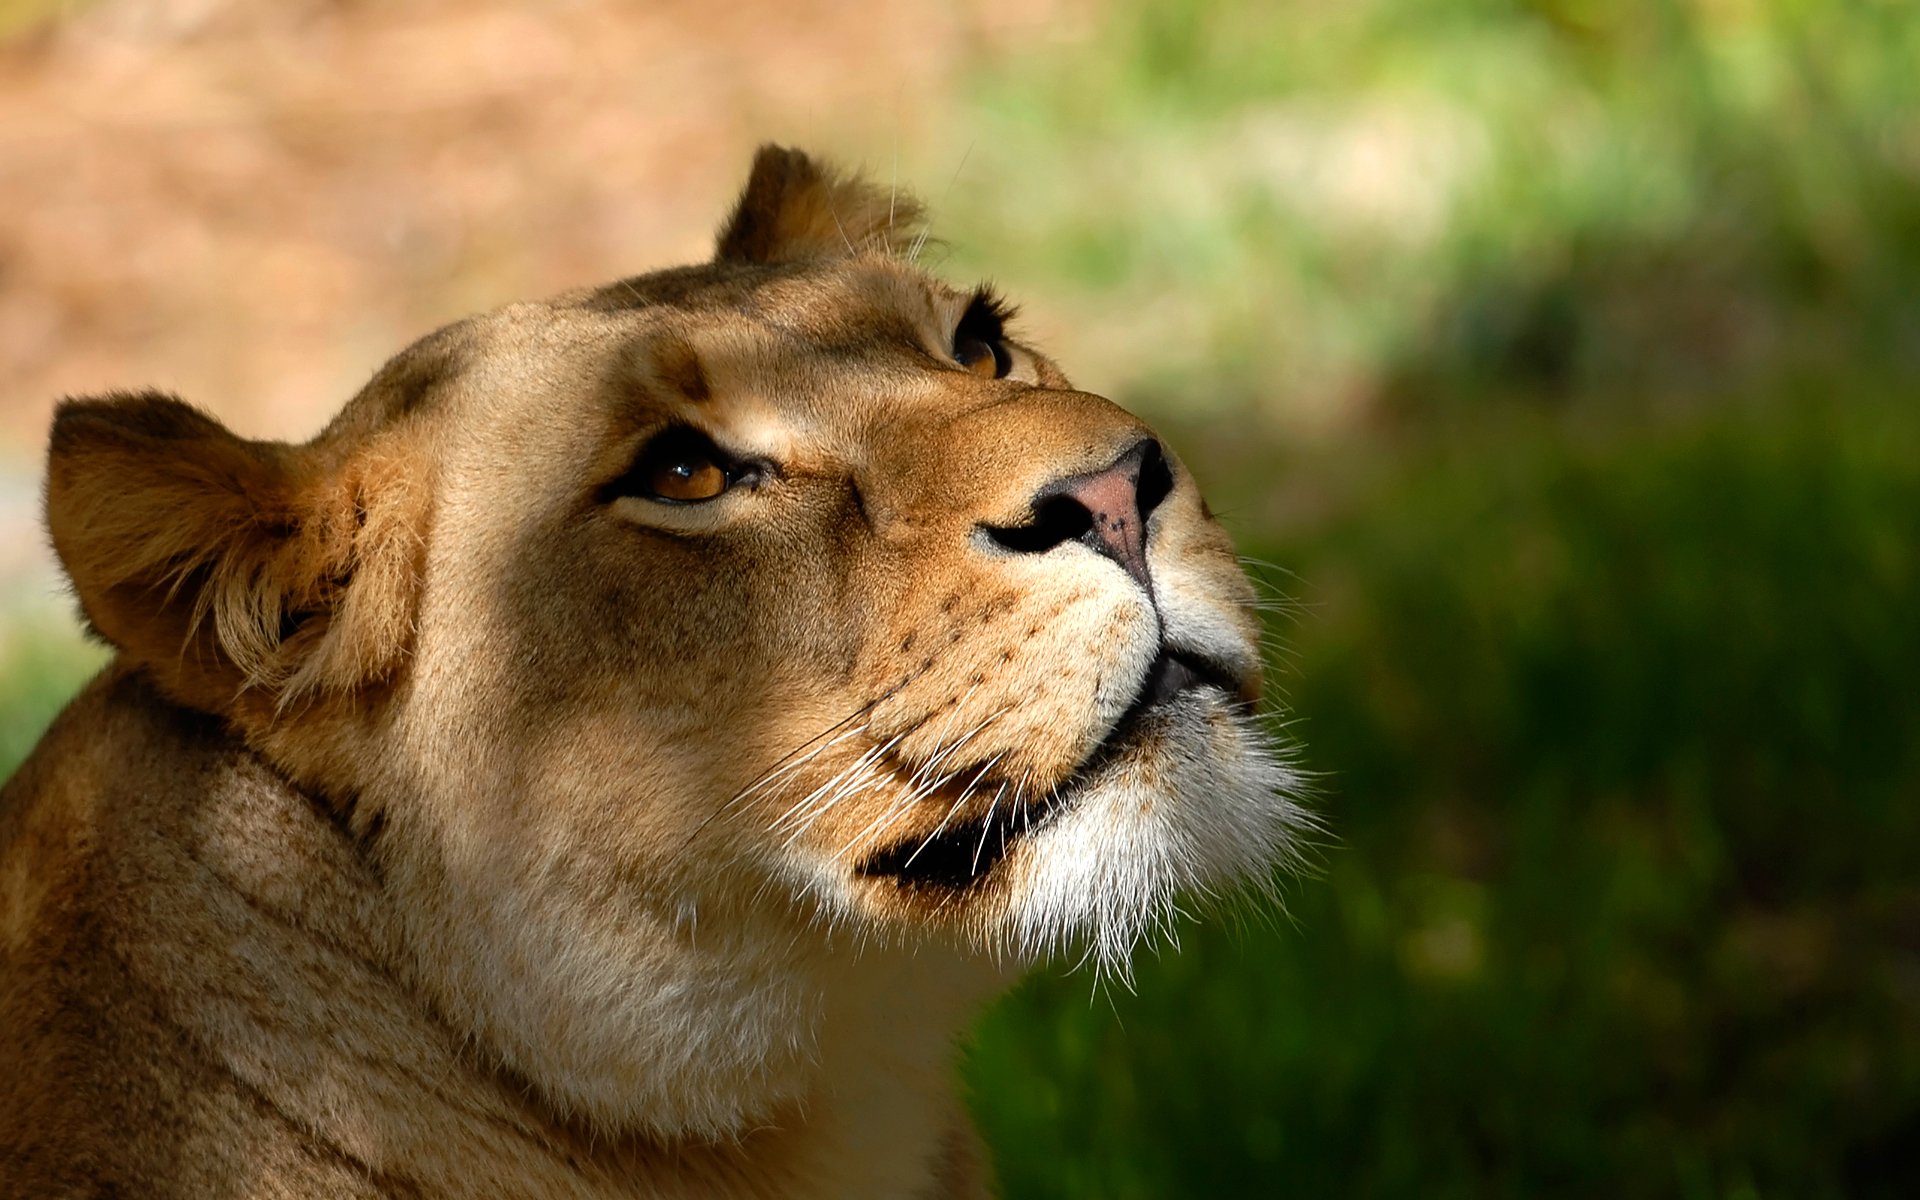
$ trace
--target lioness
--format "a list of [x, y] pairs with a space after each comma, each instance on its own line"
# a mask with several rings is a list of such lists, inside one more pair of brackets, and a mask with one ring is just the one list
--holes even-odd
[[1287, 770], [1250, 712], [1261, 686], [1254, 596], [1186, 471], [1149, 429], [1010, 335], [1007, 308], [988, 290], [954, 290], [911, 265], [916, 206], [787, 149], [763, 147], [711, 260], [460, 321], [401, 352], [308, 444], [248, 442], [175, 398], [147, 392], [65, 402], [53, 423], [46, 498], [51, 536], [91, 626], [118, 651], [0, 794], [0, 1192], [8, 1196], [961, 1196], [981, 1193], [983, 1172], [947, 1078], [951, 1045], [977, 1008], [1038, 955], [1080, 952], [1114, 970], [1183, 894], [1270, 874], [1302, 820]]

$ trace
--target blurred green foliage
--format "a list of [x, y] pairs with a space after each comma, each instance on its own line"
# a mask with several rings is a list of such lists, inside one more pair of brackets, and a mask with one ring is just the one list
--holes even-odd
[[1015, 275], [1037, 310], [1073, 313], [1062, 356], [1080, 375], [1231, 412], [1275, 410], [1291, 421], [1364, 405], [1420, 411], [1515, 392], [1536, 400], [1602, 392], [1610, 402], [1686, 402], [1699, 392], [1882, 359], [1911, 374], [1920, 361], [1920, 20], [1903, 0], [1358, 0], [1339, 4], [1242, 0], [1124, 0], [1093, 41], [997, 63], [976, 82], [975, 145], [957, 185], [935, 195], [963, 267]]

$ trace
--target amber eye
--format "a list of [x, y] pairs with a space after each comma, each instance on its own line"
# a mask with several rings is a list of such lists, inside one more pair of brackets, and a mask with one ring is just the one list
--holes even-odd
[[956, 335], [953, 348], [953, 358], [957, 363], [971, 372], [986, 378], [998, 378], [1006, 375], [1011, 366], [1010, 357], [1002, 344], [997, 341], [991, 341], [962, 332]]
[[677, 427], [658, 435], [644, 448], [626, 473], [606, 487], [607, 498], [630, 495], [671, 503], [698, 503], [716, 498], [752, 473], [752, 468], [739, 463], [715, 446], [706, 436], [691, 428]]
[[990, 288], [983, 286], [975, 291], [956, 325], [950, 352], [954, 363], [983, 378], [1002, 378], [1010, 373], [1014, 364], [1004, 336], [1006, 324], [1013, 316], [1013, 310]]
[[728, 485], [728, 477], [724, 469], [709, 459], [697, 457], [683, 457], [657, 463], [650, 471], [647, 482], [650, 491], [659, 498], [677, 501], [697, 501], [710, 499], [722, 493]]

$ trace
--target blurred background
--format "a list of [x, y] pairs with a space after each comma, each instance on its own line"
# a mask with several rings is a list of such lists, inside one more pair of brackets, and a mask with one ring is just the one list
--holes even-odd
[[1000, 283], [1078, 382], [1148, 414], [1182, 451], [1283, 611], [1272, 627], [1276, 684], [1332, 834], [1284, 905], [1185, 925], [1179, 952], [1144, 955], [1133, 991], [1045, 970], [985, 1018], [964, 1071], [1008, 1196], [1920, 1196], [1920, 11], [1905, 0], [987, 0], [901, 6], [797, 0], [519, 5], [483, 0], [0, 0], [0, 769], [10, 769], [102, 655], [82, 642], [37, 528], [40, 454], [56, 397], [136, 384], [173, 388], [252, 436], [304, 437], [405, 341], [474, 309], [701, 256], [758, 140], [794, 141], [918, 188], [935, 209], [941, 271]]

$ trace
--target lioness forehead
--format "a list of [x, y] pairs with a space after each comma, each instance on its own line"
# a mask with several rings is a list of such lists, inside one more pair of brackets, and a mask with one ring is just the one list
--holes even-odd
[[635, 382], [657, 382], [689, 400], [711, 396], [716, 357], [769, 376], [803, 360], [809, 375], [839, 367], [922, 366], [937, 350], [937, 337], [969, 299], [964, 293], [897, 259], [873, 253], [844, 260], [761, 264], [719, 262], [657, 271], [535, 302], [516, 304], [455, 323], [419, 340], [388, 362], [335, 420], [328, 435], [364, 433], [405, 416], [430, 414], [452, 381], [492, 358], [533, 358], [546, 368], [594, 377], [630, 397]]

